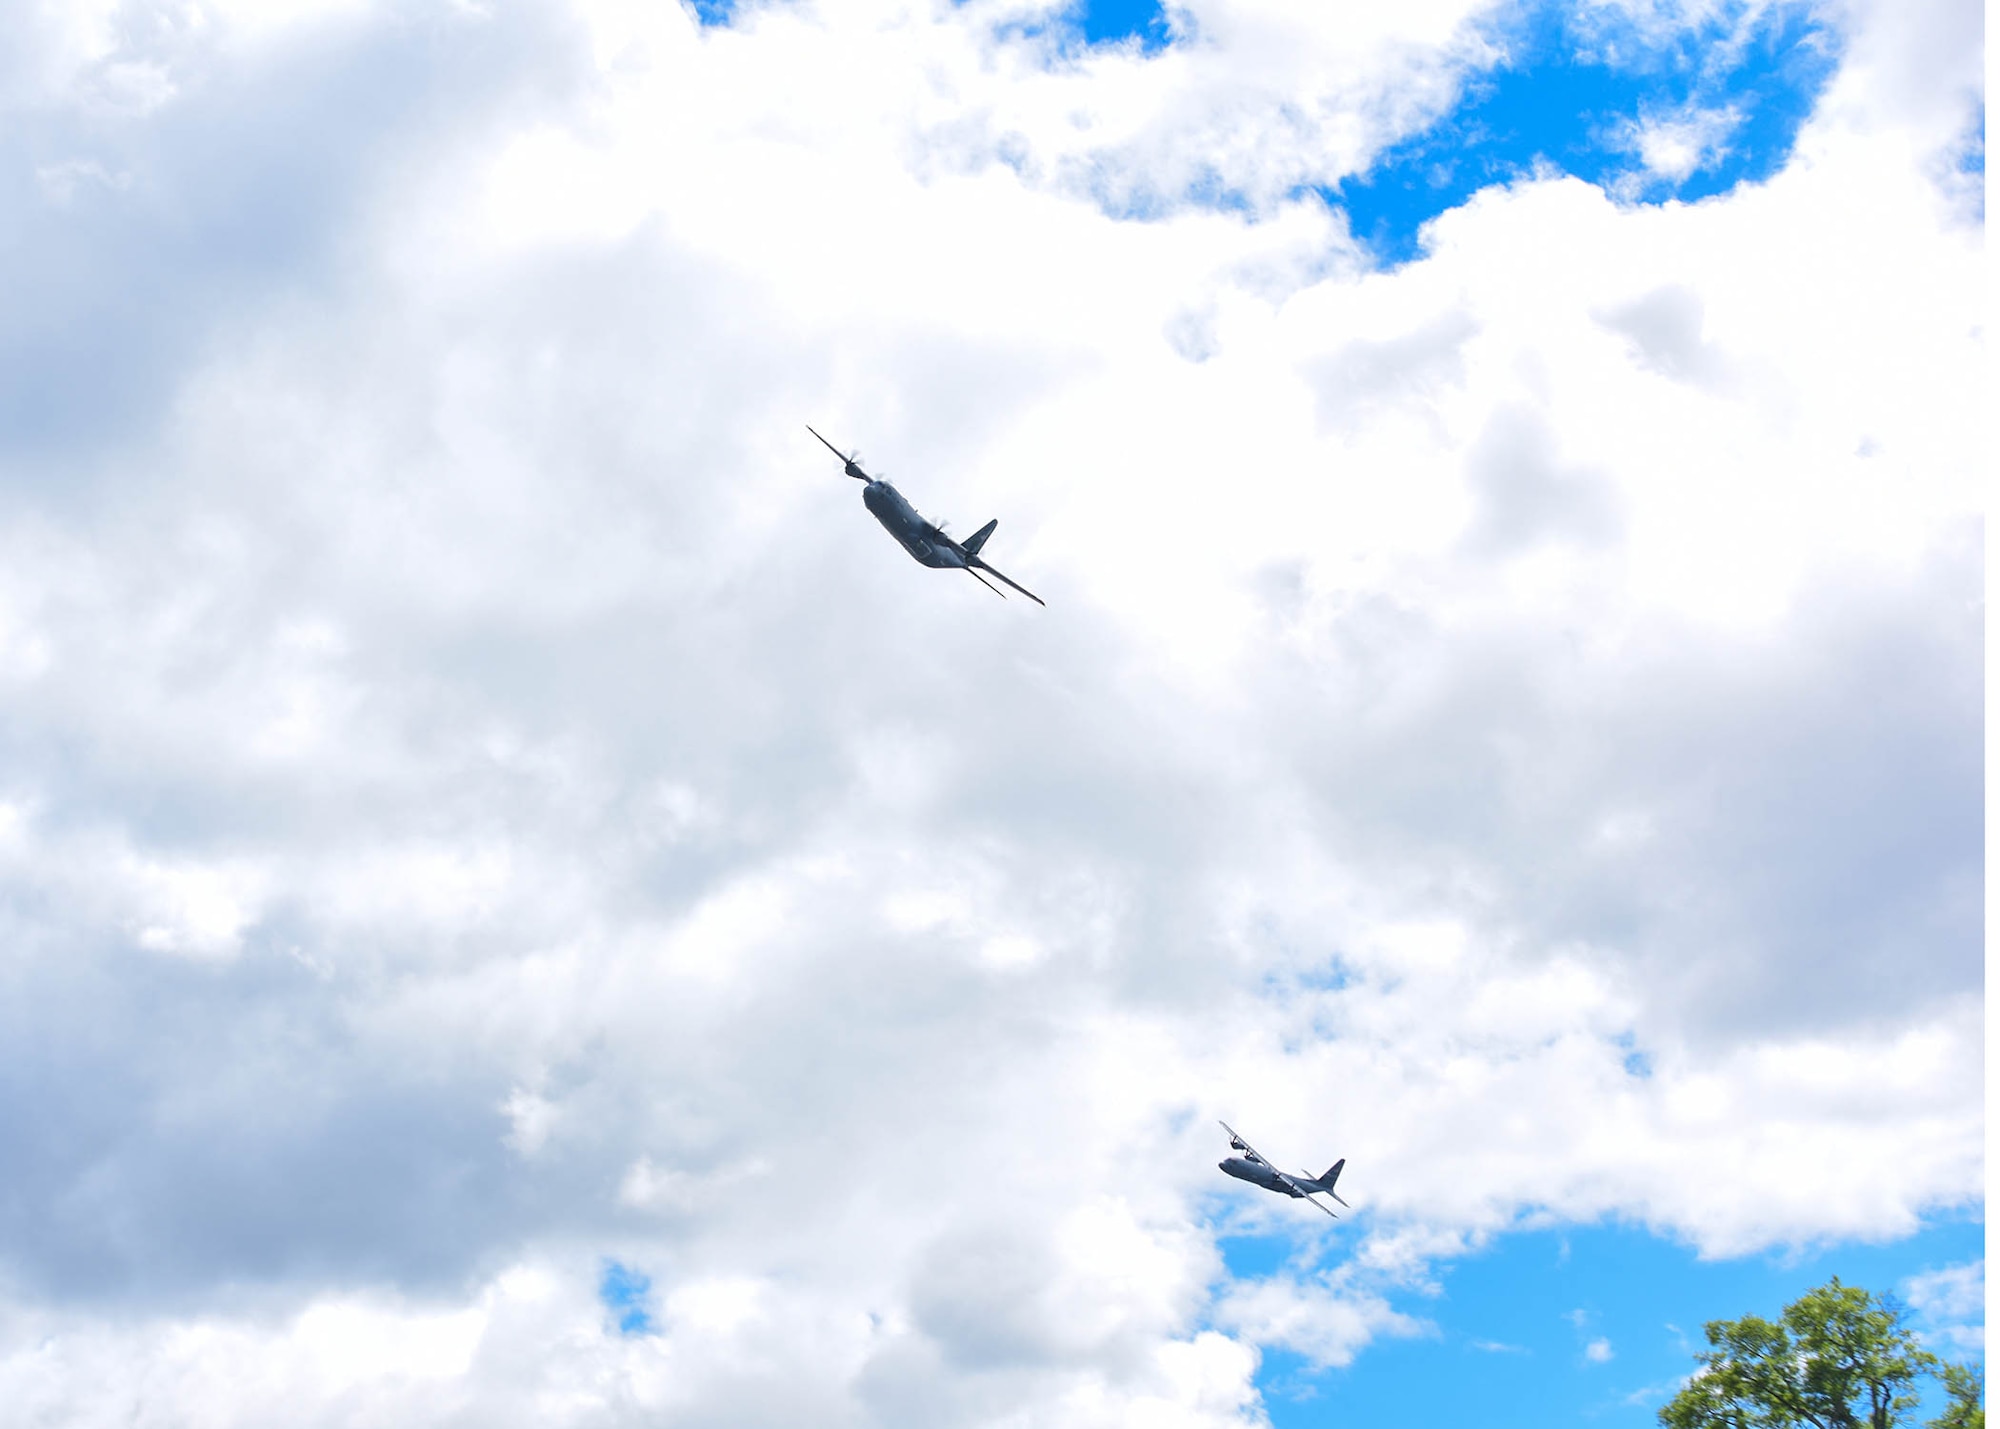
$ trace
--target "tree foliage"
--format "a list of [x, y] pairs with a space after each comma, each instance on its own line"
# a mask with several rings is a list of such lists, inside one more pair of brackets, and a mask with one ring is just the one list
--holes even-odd
[[1985, 1429], [1983, 1370], [1978, 1366], [1946, 1364], [1938, 1371], [1949, 1401], [1945, 1412], [1930, 1422], [1929, 1429]]
[[1951, 1403], [1943, 1416], [1930, 1422], [1933, 1429], [1984, 1429], [1983, 1380], [1977, 1369], [1944, 1363], [1923, 1348], [1904, 1324], [1901, 1306], [1842, 1283], [1836, 1278], [1786, 1306], [1777, 1322], [1754, 1315], [1706, 1324], [1707, 1351], [1697, 1355], [1701, 1368], [1658, 1415], [1665, 1429], [1892, 1429], [1918, 1403], [1917, 1384], [1926, 1375], [1941, 1380]]

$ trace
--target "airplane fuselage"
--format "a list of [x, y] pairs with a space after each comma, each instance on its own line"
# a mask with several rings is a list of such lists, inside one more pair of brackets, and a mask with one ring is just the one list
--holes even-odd
[[1218, 1164], [1220, 1169], [1232, 1176], [1252, 1183], [1269, 1190], [1296, 1198], [1303, 1195], [1288, 1178], [1266, 1165], [1240, 1157], [1229, 1157]]
[[893, 486], [884, 480], [868, 480], [862, 494], [864, 503], [877, 520], [918, 562], [933, 568], [965, 568], [967, 562], [954, 543], [944, 537], [933, 524], [925, 520]]

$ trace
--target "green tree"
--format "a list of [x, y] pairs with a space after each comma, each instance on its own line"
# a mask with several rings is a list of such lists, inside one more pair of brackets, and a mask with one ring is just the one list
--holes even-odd
[[1924, 1349], [1904, 1325], [1901, 1306], [1842, 1283], [1836, 1278], [1787, 1306], [1775, 1323], [1754, 1315], [1706, 1324], [1708, 1351], [1697, 1356], [1701, 1368], [1658, 1415], [1665, 1429], [1892, 1429], [1917, 1402], [1920, 1376], [1942, 1379], [1951, 1405], [1931, 1429], [1985, 1429], [1978, 1371], [1944, 1363]]
[[1946, 1364], [1938, 1371], [1949, 1401], [1945, 1412], [1930, 1422], [1929, 1429], [1986, 1429], [1983, 1402], [1983, 1371], [1977, 1366]]

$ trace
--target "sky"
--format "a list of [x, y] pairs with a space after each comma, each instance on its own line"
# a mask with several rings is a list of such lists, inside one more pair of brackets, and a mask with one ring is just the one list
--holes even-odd
[[[1010, 1426], [1647, 1425], [1692, 1366], [1704, 1321], [1776, 1310], [1830, 1275], [1900, 1298], [1927, 1345], [1983, 1359], [1983, 13], [1967, 0], [1050, 4], [1034, 0], [271, 0], [28, 0], [0, 70], [0, 1154], [0, 1397], [26, 1425]], [[912, 563], [874, 523], [808, 421], [957, 532], [1000, 521], [983, 554], [1048, 608]], [[1345, 1165], [1339, 1222], [1222, 1176], [1224, 1118], [1283, 1166]]]

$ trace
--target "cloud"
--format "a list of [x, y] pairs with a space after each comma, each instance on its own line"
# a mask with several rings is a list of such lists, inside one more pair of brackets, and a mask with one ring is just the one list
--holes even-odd
[[1348, 1365], [1362, 1347], [1382, 1334], [1409, 1336], [1424, 1333], [1426, 1325], [1393, 1309], [1376, 1294], [1343, 1295], [1337, 1287], [1272, 1279], [1233, 1286], [1216, 1308], [1217, 1323], [1248, 1343], [1289, 1349], [1317, 1367]]
[[1727, 374], [1726, 364], [1702, 338], [1703, 310], [1700, 296], [1682, 286], [1668, 285], [1599, 318], [1605, 326], [1628, 338], [1640, 364], [1668, 378], [1713, 383]]
[[1602, 477], [1587, 471], [1563, 471], [1556, 466], [1547, 432], [1529, 413], [1501, 411], [1495, 414], [1468, 454], [1468, 482], [1477, 503], [1467, 542], [1474, 550], [1499, 555], [1525, 550], [1546, 539], [1569, 538], [1594, 545], [1615, 538], [1619, 521]]
[[1925, 1272], [1904, 1280], [1897, 1291], [1913, 1312], [1925, 1340], [1946, 1356], [1984, 1356], [1984, 1262], [1980, 1261]]
[[1629, 122], [1618, 136], [1620, 143], [1638, 156], [1646, 175], [1675, 184], [1683, 183], [1699, 171], [1713, 167], [1726, 155], [1728, 142], [1744, 117], [1731, 107], [1716, 109], [1690, 105], [1672, 114], [1647, 114]]
[[1409, 404], [1414, 395], [1437, 395], [1465, 378], [1461, 349], [1475, 329], [1464, 312], [1452, 312], [1410, 332], [1380, 340], [1358, 339], [1348, 342], [1338, 353], [1308, 361], [1304, 369], [1314, 388], [1321, 423], [1354, 430], [1379, 411]]
[[[1627, 207], [1579, 180], [1527, 178], [1441, 216], [1427, 260], [1375, 273], [1303, 182], [1344, 171], [1442, 105], [1481, 57], [1456, 6], [1315, 17], [1210, 5], [1159, 55], [1066, 52], [1019, 7], [779, 6], [703, 29], [680, 7], [602, 5], [515, 13], [312, 11], [275, 25], [44, 23], [5, 81], [38, 136], [6, 152], [22, 213], [11, 324], [0, 537], [1, 1136], [15, 1168], [0, 1216], [0, 1392], [48, 1422], [123, 1422], [136, 1404], [203, 1422], [1255, 1423], [1261, 1348], [1335, 1365], [1403, 1333], [1434, 1266], [1519, 1223], [1628, 1216], [1715, 1254], [1900, 1231], [1981, 1195], [1979, 339], [1965, 322], [1980, 252], [1909, 154], [1918, 120], [1855, 79], [1772, 183], [1701, 204]], [[802, 427], [867, 448], [928, 514], [1001, 524], [987, 554], [1052, 602], [1027, 611], [902, 559]], [[1213, 1172], [1216, 1114], [1302, 1165], [1342, 1155], [1364, 1222], [1330, 1242]], [[1226, 1229], [1295, 1236], [1299, 1262], [1254, 1281], [1228, 1277], [1214, 1241]], [[607, 1333], [605, 1266], [646, 1279], [655, 1335]]]

